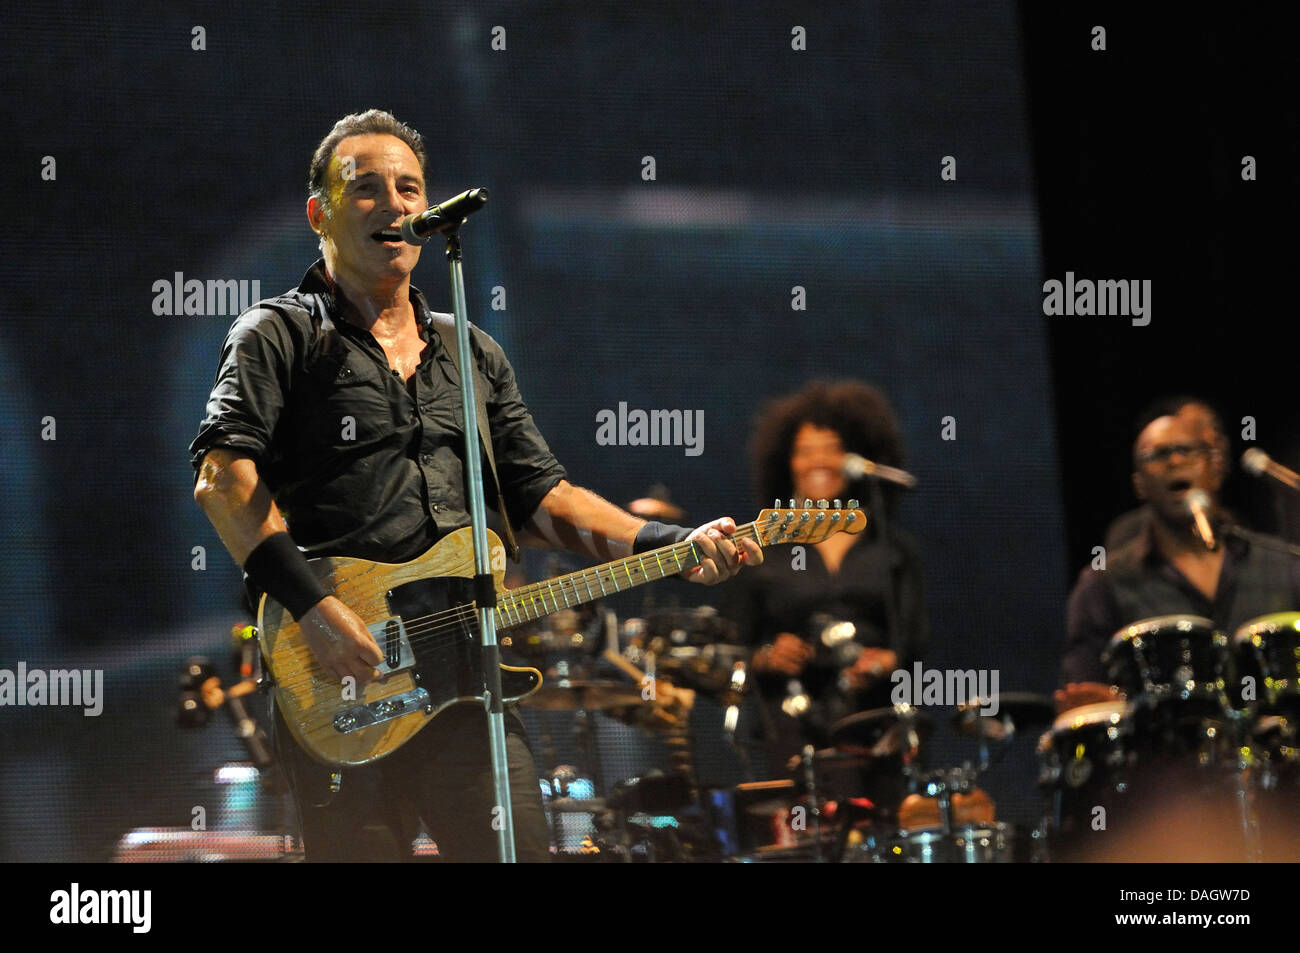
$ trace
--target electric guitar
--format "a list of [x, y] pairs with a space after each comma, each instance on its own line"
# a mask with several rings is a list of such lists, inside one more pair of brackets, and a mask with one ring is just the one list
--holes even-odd
[[[263, 655], [274, 681], [276, 703], [296, 741], [315, 759], [329, 765], [362, 765], [391, 754], [451, 704], [483, 700], [487, 694], [481, 663], [481, 643], [472, 590], [474, 563], [471, 529], [463, 528], [448, 535], [415, 560], [397, 565], [342, 557], [321, 557], [308, 563], [328, 589], [363, 620], [384, 655], [377, 679], [358, 686], [326, 674], [290, 614], [266, 595], [259, 606], [258, 632]], [[683, 542], [534, 584], [504, 590], [505, 554], [501, 541], [489, 531], [489, 556], [497, 593], [496, 628], [503, 631], [556, 612], [691, 569], [705, 558], [693, 542]], [[868, 521], [854, 499], [845, 510], [806, 500], [804, 508], [764, 509], [755, 521], [737, 528], [734, 539], [751, 538], [763, 546], [785, 542], [815, 543], [839, 532], [860, 533]], [[539, 670], [502, 665], [501, 676], [504, 703], [516, 702], [541, 687]]]

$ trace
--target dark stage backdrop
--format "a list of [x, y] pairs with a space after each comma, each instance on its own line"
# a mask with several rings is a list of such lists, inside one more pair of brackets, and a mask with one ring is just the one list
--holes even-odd
[[[293, 10], [237, 1], [216, 7], [138, 6], [99, 14], [59, 3], [7, 15], [3, 56], [10, 206], [0, 241], [1, 599], [9, 624], [0, 634], [0, 666], [103, 669], [103, 714], [45, 708], [0, 709], [0, 859], [105, 859], [130, 828], [190, 825], [195, 806], [206, 807], [210, 828], [242, 818], [274, 828], [276, 807], [214, 783], [212, 770], [242, 753], [224, 721], [195, 736], [172, 726], [175, 664], [196, 651], [225, 661], [225, 630], [241, 618], [237, 570], [194, 503], [186, 448], [201, 417], [222, 338], [239, 308], [215, 301], [200, 314], [165, 313], [176, 281], [234, 281], [267, 296], [294, 286], [317, 252], [304, 215], [307, 158], [337, 117], [378, 106], [421, 129], [430, 142], [430, 198], [486, 185], [493, 200], [465, 231], [470, 315], [506, 347], [539, 425], [576, 481], [623, 502], [661, 481], [697, 520], [756, 512], [745, 456], [750, 421], [761, 402], [816, 377], [859, 377], [881, 386], [897, 407], [918, 486], [900, 516], [922, 545], [933, 637], [928, 667], [997, 668], [1003, 690], [1051, 690], [1063, 635], [1063, 603], [1079, 554], [1067, 551], [1020, 16], [1011, 3], [956, 4], [940, 11], [904, 3], [840, 3], [812, 13], [784, 3], [657, 3], [635, 13], [592, 10], [589, 3], [386, 3]], [[598, 446], [596, 414], [619, 407], [703, 411], [703, 448]], [[1032, 741], [1025, 738], [985, 784], [1008, 820], [1031, 821], [1038, 807]], [[611, 726], [610, 781], [654, 767], [659, 749]], [[699, 745], [706, 782], [731, 785], [740, 771], [710, 725]], [[415, 282], [444, 308], [448, 286], [440, 249], [427, 248]], [[717, 602], [720, 593], [673, 582], [660, 588], [661, 601]], [[953, 764], [975, 753], [941, 731], [932, 760]]]

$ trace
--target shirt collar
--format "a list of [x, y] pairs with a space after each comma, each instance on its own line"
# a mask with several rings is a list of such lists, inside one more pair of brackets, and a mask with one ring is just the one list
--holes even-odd
[[[1167, 562], [1155, 544], [1153, 523], [1154, 514], [1150, 504], [1145, 504], [1141, 512], [1142, 526], [1136, 537], [1123, 548], [1129, 551], [1127, 555], [1136, 563], [1156, 563]], [[1219, 545], [1225, 548], [1226, 554], [1239, 559], [1251, 548], [1249, 542], [1240, 536], [1226, 533], [1217, 533]], [[1236, 523], [1231, 513], [1224, 509], [1223, 515], [1227, 523]]]
[[[320, 296], [331, 322], [338, 315], [338, 305], [336, 287], [329, 277], [323, 257], [314, 263], [303, 276], [298, 289], [302, 293]], [[424, 328], [432, 328], [432, 315], [424, 296], [420, 290], [413, 285], [409, 289], [411, 299], [416, 309], [417, 319]]]

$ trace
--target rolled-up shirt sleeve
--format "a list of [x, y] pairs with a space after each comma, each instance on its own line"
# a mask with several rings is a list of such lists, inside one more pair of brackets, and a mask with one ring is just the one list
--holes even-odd
[[239, 317], [226, 336], [217, 373], [198, 434], [189, 449], [192, 465], [197, 473], [205, 453], [218, 447], [240, 450], [260, 463], [269, 444], [285, 404], [293, 358], [292, 340], [279, 313], [273, 309], [263, 307], [252, 309]]
[[518, 529], [532, 516], [548, 492], [568, 475], [557, 461], [535, 423], [520, 394], [513, 369], [501, 348], [492, 337], [481, 330], [477, 338], [482, 350], [482, 369], [494, 388], [486, 401], [496, 465], [501, 483], [501, 489], [514, 526]]

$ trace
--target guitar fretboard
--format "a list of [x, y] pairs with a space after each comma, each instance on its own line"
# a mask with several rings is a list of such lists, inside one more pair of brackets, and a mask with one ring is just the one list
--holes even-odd
[[[530, 622], [555, 612], [590, 602], [700, 566], [705, 555], [692, 540], [664, 547], [563, 576], [513, 589], [499, 594], [496, 615], [496, 628], [506, 629]], [[738, 527], [732, 538], [759, 539], [756, 521]]]

